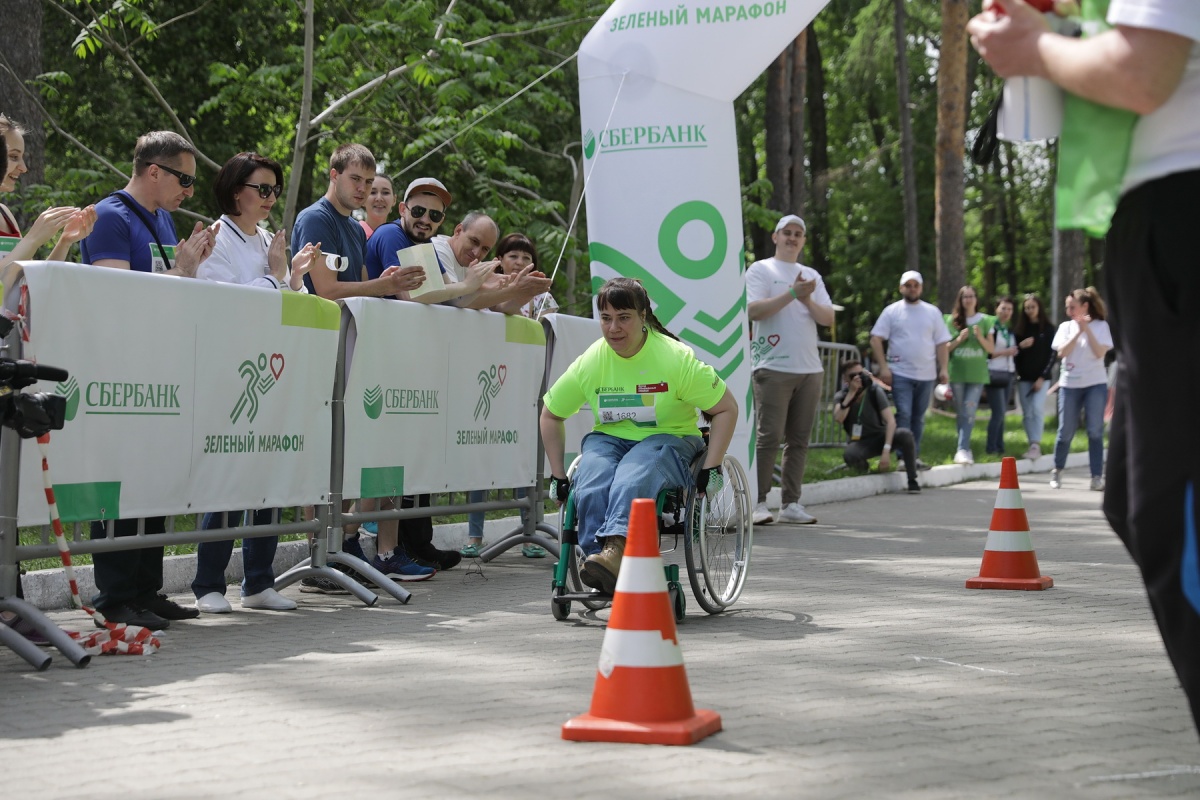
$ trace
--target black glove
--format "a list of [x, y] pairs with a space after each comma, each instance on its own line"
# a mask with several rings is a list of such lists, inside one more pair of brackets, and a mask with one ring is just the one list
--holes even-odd
[[571, 484], [568, 478], [562, 478], [551, 476], [550, 493], [552, 498], [565, 503], [570, 492]]
[[697, 473], [696, 484], [697, 491], [702, 493], [715, 492], [720, 491], [723, 487], [723, 473], [721, 465], [713, 467], [707, 467], [703, 468]]

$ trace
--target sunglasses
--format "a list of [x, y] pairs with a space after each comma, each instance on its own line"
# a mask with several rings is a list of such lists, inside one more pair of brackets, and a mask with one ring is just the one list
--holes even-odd
[[164, 165], [150, 161], [151, 165], [157, 166], [161, 169], [175, 176], [179, 181], [181, 187], [185, 189], [191, 187], [195, 182], [196, 176], [185, 173]]
[[283, 189], [283, 185], [245, 183], [244, 186], [253, 188], [257, 190], [260, 199], [265, 199], [272, 194], [277, 198], [281, 195]]
[[419, 219], [428, 213], [430, 221], [436, 224], [441, 222], [446, 217], [444, 212], [420, 206], [410, 206], [409, 211], [414, 219]]

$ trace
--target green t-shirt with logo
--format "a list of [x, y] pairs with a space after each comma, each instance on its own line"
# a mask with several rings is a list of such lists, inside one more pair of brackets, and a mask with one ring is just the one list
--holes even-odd
[[697, 435], [697, 409], [711, 409], [723, 396], [727, 387], [711, 366], [700, 361], [687, 345], [651, 330], [641, 350], [630, 358], [621, 357], [601, 338], [575, 360], [544, 396], [545, 407], [558, 418], [569, 418], [586, 404], [591, 408], [595, 422], [593, 429], [621, 439], [640, 441], [656, 434]]
[[[960, 383], [989, 384], [988, 356], [987, 352], [972, 333], [963, 343], [950, 352], [948, 367], [950, 383]], [[995, 322], [995, 317], [985, 314], [976, 314], [968, 327], [978, 325], [981, 335], [986, 338], [990, 334]], [[952, 337], [957, 337], [961, 332], [954, 323], [953, 315], [947, 313], [944, 317], [948, 329]]]

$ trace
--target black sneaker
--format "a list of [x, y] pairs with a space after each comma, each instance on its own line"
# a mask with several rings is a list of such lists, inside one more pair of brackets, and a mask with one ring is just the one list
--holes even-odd
[[338, 584], [328, 578], [320, 577], [306, 577], [301, 580], [300, 591], [304, 593], [316, 593], [334, 595], [346, 595], [350, 593]]
[[366, 562], [370, 562], [362, 548], [357, 534], [347, 538], [343, 537], [342, 548], [342, 552], [347, 555], [355, 557]]
[[182, 606], [172, 601], [164, 594], [157, 594], [139, 603], [141, 609], [147, 611], [165, 620], [180, 620], [197, 618], [201, 612], [193, 606]]
[[[169, 621], [150, 611], [142, 609], [136, 609], [126, 603], [105, 609], [97, 609], [108, 621], [114, 623], [123, 623], [127, 625], [144, 627], [153, 630], [164, 630], [170, 627]], [[104, 629], [105, 625], [93, 617], [94, 624], [98, 628]]]
[[425, 543], [417, 548], [406, 548], [409, 558], [420, 565], [443, 571], [448, 570], [458, 565], [462, 559], [461, 552], [437, 549], [432, 543]]
[[907, 493], [912, 494], [921, 494], [921, 487], [919, 483], [915, 480], [909, 480], [907, 487]]

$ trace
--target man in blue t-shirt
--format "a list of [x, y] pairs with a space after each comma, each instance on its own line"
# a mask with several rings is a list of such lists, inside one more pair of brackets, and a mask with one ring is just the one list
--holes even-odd
[[[112, 268], [193, 277], [199, 264], [211, 253], [219, 223], [207, 228], [197, 222], [189, 239], [178, 242], [170, 212], [177, 210], [193, 194], [196, 166], [196, 150], [186, 139], [171, 131], [156, 131], [141, 136], [135, 144], [133, 174], [126, 187], [96, 204], [97, 221], [91, 234], [81, 241], [82, 262]], [[109, 553], [94, 553], [94, 579], [98, 590], [92, 605], [110, 621], [156, 629], [168, 628], [170, 621], [197, 617], [197, 609], [181, 607], [162, 594], [164, 548], [155, 547]], [[114, 520], [114, 537], [136, 535], [138, 519]], [[143, 520], [147, 535], [165, 531], [165, 517], [154, 517]], [[105, 522], [91, 523], [91, 539], [103, 539], [107, 535]]]
[[[315, 266], [305, 275], [304, 281], [309, 292], [330, 300], [359, 296], [376, 297], [389, 297], [420, 286], [424, 279], [423, 271], [418, 267], [381, 271], [366, 278], [363, 273], [366, 238], [361, 226], [350, 215], [364, 204], [374, 180], [376, 163], [371, 151], [361, 144], [350, 143], [339, 146], [330, 157], [329, 182], [326, 193], [315, 203], [299, 213], [293, 225], [291, 236], [291, 251], [298, 252], [307, 244], [321, 245]], [[343, 256], [347, 261], [345, 269], [339, 272], [326, 266], [326, 255]]]

